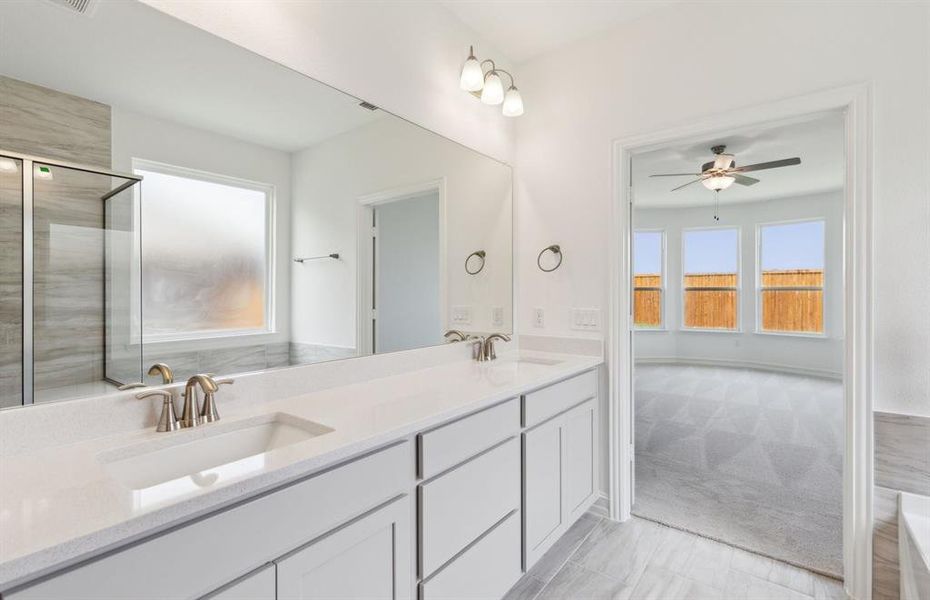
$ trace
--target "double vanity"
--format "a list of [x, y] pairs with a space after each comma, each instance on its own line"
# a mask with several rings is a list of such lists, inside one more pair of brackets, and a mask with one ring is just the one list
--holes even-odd
[[[216, 397], [224, 420], [175, 432], [155, 432], [153, 426], [64, 444], [24, 456], [0, 456], [4, 484], [0, 499], [0, 591], [5, 599], [52, 598], [490, 598], [501, 597], [597, 498], [598, 357], [513, 352], [484, 364], [463, 357], [435, 366], [260, 402], [244, 397], [272, 373], [239, 376], [238, 399], [229, 387]], [[317, 366], [287, 370], [291, 383], [317, 370]], [[64, 404], [41, 407], [51, 420]]]

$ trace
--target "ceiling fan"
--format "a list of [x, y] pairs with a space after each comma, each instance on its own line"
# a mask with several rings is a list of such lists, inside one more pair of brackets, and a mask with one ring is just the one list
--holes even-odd
[[715, 160], [702, 164], [700, 173], [653, 174], [649, 177], [673, 177], [688, 176], [698, 178], [670, 190], [677, 191], [700, 181], [707, 189], [717, 192], [728, 188], [734, 183], [746, 186], [752, 186], [761, 180], [743, 175], [744, 173], [768, 169], [797, 165], [801, 163], [801, 159], [797, 157], [743, 166], [737, 166], [734, 155], [725, 153], [726, 145], [717, 145], [710, 148], [715, 155]]

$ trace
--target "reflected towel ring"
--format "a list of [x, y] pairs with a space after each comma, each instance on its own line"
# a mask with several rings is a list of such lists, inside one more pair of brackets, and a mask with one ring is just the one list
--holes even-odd
[[[465, 269], [467, 273], [471, 275], [475, 275], [482, 271], [485, 265], [485, 261], [486, 253], [484, 250], [478, 250], [468, 255], [468, 256], [465, 260]], [[469, 269], [469, 262], [472, 257], [477, 257], [481, 260], [480, 265], [477, 269], [473, 271]]]
[[[563, 258], [560, 246], [557, 244], [553, 244], [541, 250], [537, 258], [537, 265], [542, 272], [553, 272], [561, 266]], [[545, 252], [549, 251], [558, 256], [558, 261], [552, 268], [548, 269], [542, 267], [541, 260]]]

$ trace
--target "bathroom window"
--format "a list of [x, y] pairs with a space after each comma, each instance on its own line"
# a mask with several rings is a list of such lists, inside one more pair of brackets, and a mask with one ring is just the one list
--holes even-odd
[[634, 326], [639, 329], [661, 329], [664, 325], [664, 265], [665, 235], [664, 231], [646, 230], [638, 230], [633, 233], [633, 254]]
[[683, 276], [683, 328], [692, 329], [734, 331], [738, 329], [739, 301], [739, 229], [735, 228], [687, 229], [682, 234]]
[[148, 161], [134, 160], [135, 173], [144, 176], [141, 193], [143, 333], [147, 342], [262, 333], [273, 331], [271, 291], [274, 186]]
[[825, 241], [825, 223], [822, 219], [800, 222], [760, 225], [758, 235], [759, 269], [759, 318], [758, 329], [763, 332], [805, 334], [821, 334], [825, 331], [823, 322]]

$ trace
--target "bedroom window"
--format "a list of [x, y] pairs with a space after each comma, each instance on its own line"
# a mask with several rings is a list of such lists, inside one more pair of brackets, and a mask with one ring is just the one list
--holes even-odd
[[764, 332], [810, 334], [822, 334], [824, 330], [823, 316], [825, 244], [825, 223], [822, 219], [802, 222], [763, 225], [759, 227], [758, 243], [760, 277], [759, 298], [759, 330]]
[[142, 279], [143, 330], [147, 342], [262, 333], [273, 331], [270, 275], [273, 271], [271, 246], [274, 186], [178, 167], [136, 160], [134, 172], [143, 176], [141, 214], [146, 233], [142, 243], [143, 270]]
[[739, 263], [739, 228], [714, 228], [685, 230], [682, 235], [683, 273], [683, 326], [687, 329], [734, 331], [738, 329]]
[[641, 329], [661, 329], [664, 325], [664, 264], [665, 232], [661, 231], [640, 230], [633, 233], [633, 249], [634, 327]]

